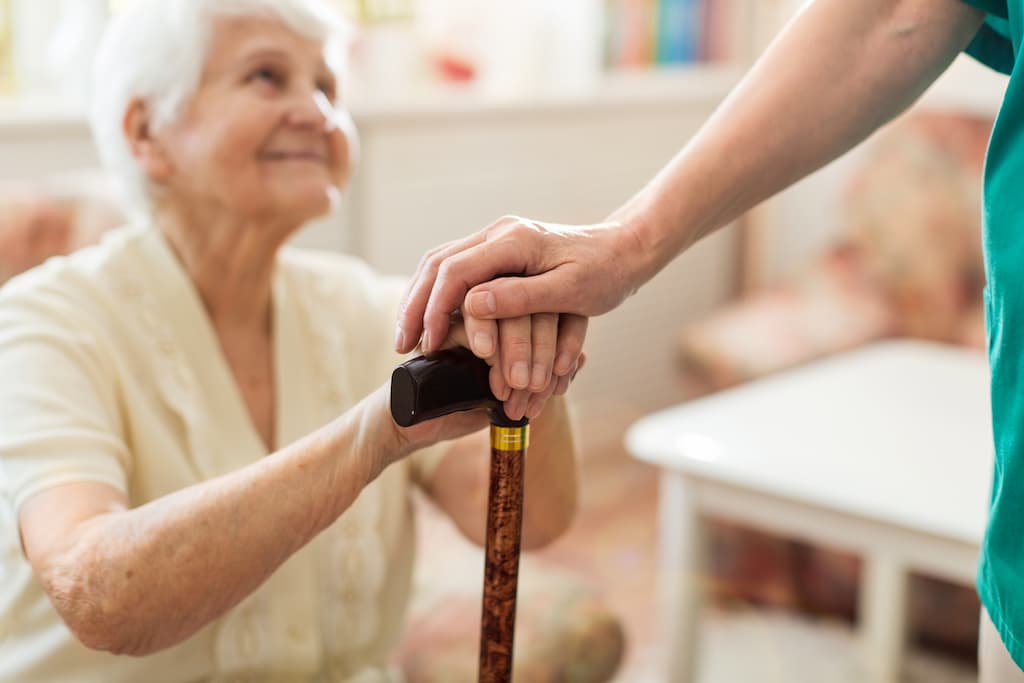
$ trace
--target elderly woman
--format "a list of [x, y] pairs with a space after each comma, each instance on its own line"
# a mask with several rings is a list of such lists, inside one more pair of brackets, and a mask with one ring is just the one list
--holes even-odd
[[[418, 484], [470, 539], [483, 540], [488, 460], [483, 415], [468, 412], [402, 431], [390, 419], [386, 382], [399, 357], [390, 350], [400, 288], [353, 259], [281, 248], [305, 222], [329, 210], [348, 177], [354, 141], [337, 92], [336, 27], [316, 0], [155, 0], [138, 3], [112, 25], [99, 56], [94, 128], [104, 160], [133, 196], [140, 218], [94, 247], [28, 272], [0, 290], [0, 544], [0, 680], [102, 682], [245, 680], [387, 681], [386, 657], [400, 630], [413, 561], [410, 491]], [[536, 416], [528, 473], [524, 546], [537, 547], [556, 537], [570, 522], [576, 502], [576, 460], [562, 399], [550, 397], [567, 389], [567, 379], [550, 375], [555, 349], [579, 357], [580, 319], [541, 316], [510, 321], [493, 341], [495, 360], [508, 344], [531, 344], [542, 377], [533, 388], [511, 389], [495, 371], [492, 384], [511, 417]], [[456, 325], [448, 344], [465, 344], [467, 332]]]

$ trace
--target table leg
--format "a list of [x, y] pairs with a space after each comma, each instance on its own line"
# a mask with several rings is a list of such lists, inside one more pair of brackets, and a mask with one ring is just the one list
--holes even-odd
[[870, 683], [898, 683], [901, 677], [905, 644], [907, 612], [907, 570], [898, 560], [884, 554], [870, 553], [865, 557], [861, 585], [859, 625], [866, 671]]
[[697, 667], [697, 624], [700, 605], [699, 574], [701, 563], [701, 543], [700, 521], [692, 502], [688, 480], [678, 472], [663, 471], [660, 476], [659, 505], [659, 598], [662, 656], [665, 673], [663, 680], [669, 683], [694, 683]]

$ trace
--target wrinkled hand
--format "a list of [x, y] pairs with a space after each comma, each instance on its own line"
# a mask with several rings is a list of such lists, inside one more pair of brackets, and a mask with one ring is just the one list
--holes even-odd
[[[565, 394], [576, 374], [586, 362], [586, 355], [580, 351], [576, 354], [573, 364], [564, 376], [556, 376], [549, 364], [545, 366], [547, 374], [537, 391], [510, 388], [505, 382], [498, 363], [503, 356], [499, 349], [511, 345], [513, 339], [520, 339], [524, 332], [526, 340], [541, 339], [541, 347], [554, 348], [554, 338], [558, 334], [559, 322], [557, 315], [528, 316], [499, 322], [499, 346], [489, 359], [485, 359], [491, 367], [490, 386], [492, 393], [503, 402], [506, 415], [511, 419], [536, 418], [542, 413], [546, 403], [552, 396]], [[472, 411], [463, 411], [405, 428], [394, 426], [402, 442], [413, 450], [431, 445], [440, 441], [451, 440], [479, 430], [487, 426], [490, 420], [483, 409]], [[467, 324], [456, 314], [441, 348], [468, 347]], [[583, 328], [580, 332], [585, 332], [586, 319], [573, 316], [576, 326], [581, 320]], [[545, 355], [550, 360], [554, 352]]]
[[[639, 250], [634, 238], [619, 224], [602, 224], [582, 227], [551, 225], [508, 216], [472, 236], [445, 245], [424, 255], [403, 299], [396, 337], [397, 350], [405, 353], [415, 347], [423, 331], [421, 347], [426, 353], [440, 348], [437, 340], [444, 339], [454, 310], [462, 310], [469, 349], [499, 369], [503, 383], [494, 387], [539, 392], [545, 374], [566, 378], [577, 365], [586, 332], [586, 316], [601, 314], [617, 306], [633, 289], [633, 263], [628, 254]], [[509, 399], [515, 413], [523, 399], [521, 395]], [[520, 273], [524, 276], [492, 278], [503, 273]]]
[[[462, 307], [469, 336], [469, 347], [480, 357], [491, 360], [497, 352], [497, 338], [505, 327], [498, 320], [519, 320], [508, 334], [523, 340], [527, 335], [522, 317], [531, 314], [571, 314], [588, 317], [610, 311], [634, 290], [634, 267], [640, 248], [634, 236], [617, 222], [587, 226], [565, 226], [548, 224], [507, 216], [474, 235], [439, 247], [424, 256], [404, 296], [396, 336], [396, 347], [401, 353], [413, 349], [422, 336], [422, 348], [428, 352], [438, 349], [446, 334], [452, 312]], [[530, 367], [534, 358], [523, 351], [524, 342], [512, 342], [499, 360], [506, 385], [518, 389], [537, 387], [532, 381], [524, 384], [523, 363]], [[586, 324], [567, 316], [558, 320], [568, 344], [581, 343]], [[560, 334], [554, 367], [557, 375], [565, 378], [572, 348], [562, 348]], [[547, 356], [542, 352], [539, 357], [544, 367]], [[494, 277], [514, 272], [517, 277]]]
[[[482, 357], [491, 368], [489, 379], [492, 393], [504, 403], [504, 410], [509, 419], [534, 418], [540, 415], [547, 400], [552, 396], [565, 394], [576, 374], [587, 361], [582, 346], [588, 320], [579, 316], [561, 316], [554, 314], [537, 314], [497, 321], [497, 341], [490, 354]], [[441, 348], [463, 347], [471, 348], [469, 341], [474, 330], [482, 321], [453, 315], [454, 321]], [[515, 386], [508, 383], [501, 368], [507, 363], [511, 363], [516, 381]], [[559, 360], [568, 363], [559, 373], [556, 360], [556, 349], [562, 349]]]

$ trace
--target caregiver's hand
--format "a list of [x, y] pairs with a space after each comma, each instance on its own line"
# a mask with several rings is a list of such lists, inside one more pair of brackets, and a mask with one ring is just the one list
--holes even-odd
[[[427, 253], [421, 260], [404, 297], [396, 334], [396, 348], [404, 353], [415, 347], [423, 332], [423, 350], [434, 351], [444, 337], [450, 314], [465, 303], [464, 313], [479, 320], [513, 318], [536, 313], [566, 313], [589, 317], [607, 312], [622, 302], [635, 288], [644, 253], [633, 232], [619, 223], [607, 223], [588, 226], [571, 226], [548, 224], [517, 217], [505, 217], [472, 236], [446, 244]], [[486, 356], [473, 343], [477, 355]], [[517, 277], [497, 277], [513, 273]]]

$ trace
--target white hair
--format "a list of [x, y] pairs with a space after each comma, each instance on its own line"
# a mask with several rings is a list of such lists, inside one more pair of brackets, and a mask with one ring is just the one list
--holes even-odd
[[124, 117], [131, 102], [136, 99], [145, 100], [152, 113], [152, 125], [157, 127], [174, 121], [198, 87], [209, 49], [214, 19], [228, 17], [270, 17], [281, 21], [292, 30], [323, 45], [328, 65], [340, 80], [344, 66], [344, 50], [350, 27], [322, 0], [136, 0], [129, 8], [112, 20], [101, 41], [94, 64], [94, 85], [90, 119], [94, 139], [103, 165], [120, 187], [131, 210], [144, 211], [149, 202], [149, 184], [130, 149], [123, 127]]

